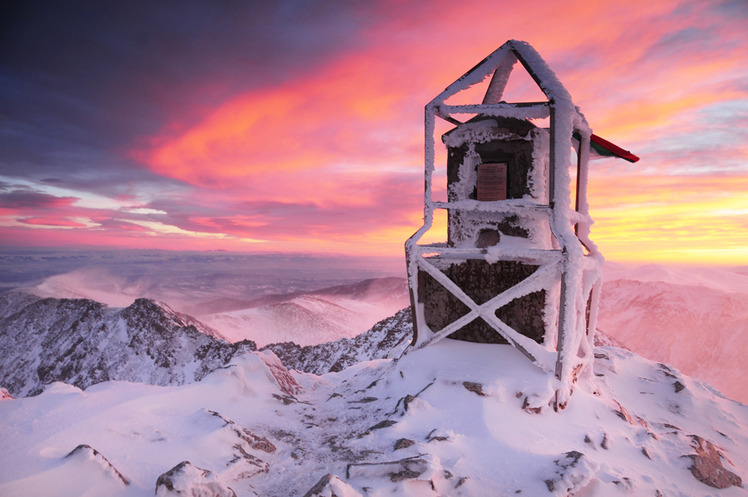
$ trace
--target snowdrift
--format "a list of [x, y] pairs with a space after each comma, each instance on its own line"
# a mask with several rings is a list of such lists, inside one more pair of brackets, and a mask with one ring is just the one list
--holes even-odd
[[599, 496], [631, 495], [748, 496], [742, 482], [748, 462], [748, 409], [672, 368], [611, 346], [596, 349], [593, 377], [579, 383], [566, 410], [559, 412], [535, 404], [533, 396], [552, 388], [549, 378], [508, 345], [472, 344], [447, 340], [399, 358], [365, 361], [340, 372], [318, 376], [287, 371], [269, 350], [235, 357], [229, 365], [206, 376], [201, 382], [178, 386], [155, 386], [124, 382], [105, 382], [83, 390], [56, 382], [36, 397], [0, 400], [0, 496], [152, 496], [197, 495], [220, 496], [346, 496], [510, 495]]

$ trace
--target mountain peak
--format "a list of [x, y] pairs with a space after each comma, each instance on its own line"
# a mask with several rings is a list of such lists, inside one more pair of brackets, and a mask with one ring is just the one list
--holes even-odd
[[[598, 347], [594, 362], [594, 377], [578, 385], [568, 409], [556, 413], [548, 406], [533, 407], [532, 395], [549, 386], [547, 376], [509, 346], [446, 340], [396, 359], [366, 360], [337, 373], [317, 376], [286, 371], [269, 352], [246, 353], [199, 382], [165, 389], [124, 382], [105, 383], [87, 391], [53, 386], [37, 397], [0, 402], [0, 423], [7, 449], [0, 453], [0, 493], [15, 495], [41, 488], [55, 474], [57, 497], [83, 495], [80, 481], [106, 495], [120, 493], [121, 483], [110, 475], [121, 475], [133, 495], [174, 495], [170, 489], [210, 490], [213, 495], [290, 495], [358, 497], [384, 495], [452, 496], [501, 495], [599, 496], [628, 495], [745, 496], [742, 482], [748, 462], [748, 407], [720, 396], [700, 382], [666, 366], [613, 347]], [[88, 447], [76, 461], [66, 462], [65, 455], [85, 442]], [[24, 450], [27, 445], [43, 447], [41, 459], [37, 450]], [[96, 473], [84, 462], [97, 461]], [[105, 466], [110, 477], [97, 477]]]
[[247, 341], [233, 345], [217, 337], [218, 333], [188, 316], [174, 312], [165, 304], [149, 299], [138, 299], [125, 309], [113, 309], [97, 302], [85, 299], [65, 299], [43, 298], [24, 305], [0, 321], [0, 355], [3, 359], [3, 366], [0, 370], [0, 384], [16, 397], [40, 393], [46, 384], [56, 381], [64, 381], [82, 388], [107, 380], [142, 381], [158, 385], [177, 384], [198, 380], [217, 367], [223, 366], [236, 354], [256, 349], [254, 343]]

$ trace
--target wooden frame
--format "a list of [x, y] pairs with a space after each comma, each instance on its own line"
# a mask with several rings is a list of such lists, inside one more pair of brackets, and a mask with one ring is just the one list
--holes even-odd
[[[596, 247], [588, 238], [590, 223], [586, 195], [587, 162], [591, 132], [583, 116], [573, 104], [571, 97], [535, 50], [524, 42], [508, 41], [444, 90], [425, 108], [425, 175], [424, 224], [405, 244], [413, 317], [414, 334], [411, 349], [417, 349], [439, 341], [474, 320], [481, 318], [509, 343], [540, 368], [555, 375], [558, 382], [554, 398], [548, 401], [557, 409], [565, 406], [578, 376], [590, 370], [600, 284], [600, 271], [603, 260]], [[455, 116], [464, 113], [520, 119], [550, 119], [547, 182], [544, 198], [533, 202], [511, 200], [487, 201], [434, 202], [432, 192], [432, 182], [435, 169], [435, 125], [437, 117], [453, 124], [463, 124]], [[501, 245], [482, 249], [477, 248], [451, 247], [444, 243], [423, 244], [418, 242], [432, 228], [435, 209], [478, 210], [499, 215], [537, 216], [544, 219], [550, 229], [554, 244], [553, 248], [531, 248], [504, 250]], [[464, 261], [470, 259], [511, 260], [538, 265], [538, 269], [526, 279], [479, 305], [435, 265], [435, 261]], [[540, 345], [497, 318], [496, 310], [511, 301], [538, 290], [558, 295], [558, 300], [546, 302], [547, 311], [556, 318], [546, 331], [546, 340]], [[470, 310], [439, 330], [431, 330], [424, 319], [423, 307], [418, 300], [418, 272], [426, 272]], [[548, 102], [505, 103], [501, 101], [510, 74], [518, 60], [546, 95]], [[484, 80], [490, 75], [491, 79], [482, 104], [448, 105], [444, 100]], [[570, 149], [574, 133], [581, 137], [576, 166], [577, 176], [575, 208], [570, 208]]]

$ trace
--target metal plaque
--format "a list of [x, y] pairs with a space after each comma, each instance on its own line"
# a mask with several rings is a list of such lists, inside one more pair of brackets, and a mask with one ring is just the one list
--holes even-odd
[[506, 200], [507, 196], [507, 163], [484, 163], [477, 166], [477, 200], [482, 201], [489, 201]]

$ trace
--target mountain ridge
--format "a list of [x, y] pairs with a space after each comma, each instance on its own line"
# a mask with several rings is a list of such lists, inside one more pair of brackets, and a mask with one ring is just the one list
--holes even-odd
[[406, 279], [389, 277], [364, 280], [355, 284], [339, 285], [312, 291], [296, 292], [281, 295], [275, 294], [250, 301], [214, 301], [202, 309], [238, 308], [229, 311], [206, 314], [196, 314], [198, 318], [218, 330], [231, 341], [250, 338], [260, 346], [281, 342], [292, 342], [305, 346], [347, 338], [352, 338], [370, 329], [374, 325], [410, 304]]
[[38, 396], [0, 401], [0, 427], [5, 447], [0, 453], [0, 494], [5, 496], [44, 495], [55, 497], [98, 495], [125, 497], [204, 495], [232, 497], [282, 496], [339, 497], [525, 495], [608, 497], [619, 495], [713, 497], [744, 497], [747, 493], [743, 483], [748, 462], [748, 407], [722, 397], [702, 383], [675, 370], [615, 347], [598, 347], [591, 372], [580, 377], [566, 410], [556, 412], [542, 400], [549, 394], [549, 374], [535, 367], [512, 346], [445, 340], [394, 359], [367, 360], [339, 372], [321, 376], [287, 371], [270, 351], [240, 354], [199, 382], [167, 387], [125, 382], [105, 382], [84, 391], [62, 383], [51, 384]]
[[393, 290], [407, 289], [405, 278], [395, 277], [384, 277], [380, 278], [370, 278], [355, 283], [333, 286], [311, 291], [300, 291], [278, 294], [271, 294], [248, 300], [244, 300], [233, 298], [221, 298], [193, 305], [187, 308], [188, 312], [195, 315], [213, 314], [254, 308], [288, 301], [301, 296], [308, 295], [334, 296], [343, 295], [349, 298], [362, 300], [375, 292], [380, 293], [385, 293], [388, 297], [392, 297]]
[[249, 341], [232, 344], [220, 338], [219, 333], [189, 316], [173, 311], [168, 305], [148, 299], [137, 299], [128, 307], [115, 309], [88, 299], [27, 298], [17, 295], [18, 308], [0, 319], [0, 356], [4, 359], [0, 374], [0, 384], [14, 396], [25, 396], [39, 394], [47, 384], [56, 381], [65, 381], [82, 388], [108, 380], [141, 381], [157, 385], [178, 384], [201, 379], [209, 372], [227, 363], [234, 355], [257, 349], [255, 344]]

